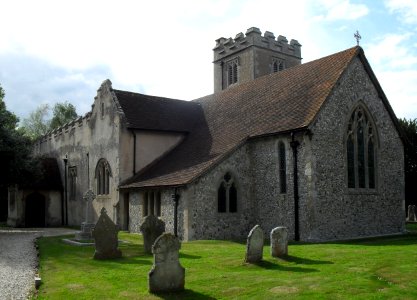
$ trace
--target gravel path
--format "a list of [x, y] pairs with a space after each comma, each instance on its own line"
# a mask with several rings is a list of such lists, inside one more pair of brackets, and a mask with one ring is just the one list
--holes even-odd
[[45, 229], [0, 229], [0, 300], [23, 299], [27, 299], [34, 287], [35, 272], [37, 265], [37, 252], [34, 243], [35, 239], [40, 236], [50, 236], [59, 235], [72, 234], [76, 231], [67, 229], [55, 228], [49, 228]]

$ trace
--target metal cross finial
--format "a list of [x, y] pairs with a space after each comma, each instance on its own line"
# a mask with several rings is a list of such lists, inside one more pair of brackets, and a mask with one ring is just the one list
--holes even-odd
[[360, 35], [358, 30], [357, 30], [354, 35], [355, 38], [357, 42], [357, 46], [359, 46], [359, 42], [361, 39], [362, 38], [361, 35]]

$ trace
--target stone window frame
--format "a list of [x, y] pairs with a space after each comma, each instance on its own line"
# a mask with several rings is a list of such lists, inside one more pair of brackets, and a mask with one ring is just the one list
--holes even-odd
[[101, 102], [100, 105], [100, 113], [101, 119], [104, 119], [105, 113], [105, 106], [104, 102]]
[[271, 73], [276, 73], [284, 70], [285, 68], [285, 60], [280, 58], [273, 57], [272, 59], [271, 68]]
[[161, 208], [162, 204], [161, 197], [161, 191], [159, 190], [147, 190], [142, 193], [143, 200], [142, 198], [142, 217], [145, 217], [149, 215], [153, 215], [159, 217], [161, 217]]
[[[239, 186], [237, 182], [236, 177], [231, 171], [225, 171], [217, 183], [216, 196], [216, 210], [218, 214], [230, 214], [234, 215], [240, 212], [239, 198]], [[222, 203], [224, 200], [224, 206]], [[223, 187], [224, 191], [221, 190]]]
[[96, 186], [96, 195], [99, 196], [108, 196], [110, 193], [110, 177], [112, 177], [111, 167], [110, 166], [108, 162], [105, 158], [100, 158], [96, 166], [95, 172]]
[[75, 166], [70, 166], [72, 167], [68, 167], [68, 186], [69, 200], [73, 200], [72, 201], [76, 200], [76, 194], [77, 176], [77, 167]]
[[238, 83], [239, 75], [239, 57], [237, 57], [233, 59], [226, 62], [226, 74], [227, 86], [230, 86], [234, 84]]
[[280, 194], [286, 194], [288, 190], [288, 186], [287, 165], [287, 160], [288, 156], [287, 151], [288, 153], [286, 144], [283, 140], [279, 140], [276, 147], [277, 148], [278, 158], [278, 168], [279, 188]]
[[[379, 136], [377, 128], [371, 113], [363, 101], [359, 101], [353, 108], [348, 115], [345, 127], [344, 128], [344, 149], [345, 175], [346, 188], [349, 193], [358, 194], [374, 194], [378, 193], [378, 172], [379, 142]], [[358, 143], [359, 122], [364, 122], [363, 139], [363, 149], [362, 153], [363, 157], [359, 158]], [[370, 175], [370, 163], [372, 163], [369, 159], [370, 141], [373, 146], [373, 184]], [[352, 143], [350, 144], [353, 149], [353, 161], [350, 157], [349, 145], [349, 139]], [[362, 172], [363, 179], [360, 183], [359, 172]], [[361, 169], [359, 162], [362, 159], [364, 167]]]

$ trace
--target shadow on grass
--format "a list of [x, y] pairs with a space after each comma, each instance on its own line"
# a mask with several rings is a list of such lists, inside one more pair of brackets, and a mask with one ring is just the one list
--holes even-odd
[[417, 245], [417, 233], [409, 233], [402, 235], [396, 235], [384, 237], [380, 237], [361, 239], [351, 240], [347, 241], [343, 241], [327, 242], [322, 244], [342, 244], [346, 245], [369, 246], [398, 246]]
[[290, 255], [287, 255], [287, 256], [280, 258], [283, 260], [289, 262], [293, 262], [297, 264], [313, 265], [326, 264], [334, 264], [334, 263], [330, 261], [314, 260], [311, 259], [298, 257]]
[[186, 290], [178, 292], [162, 293], [154, 293], [152, 294], [162, 299], [168, 299], [166, 300], [173, 299], [201, 299], [212, 300], [216, 299], [216, 298], [188, 289], [184, 289]]
[[199, 259], [203, 257], [201, 256], [194, 255], [182, 253], [180, 252], [179, 256], [180, 258], [191, 259]]
[[265, 269], [272, 270], [287, 271], [296, 272], [309, 273], [314, 272], [318, 272], [318, 270], [316, 269], [310, 268], [306, 268], [287, 266], [281, 265], [277, 263], [273, 263], [269, 261], [262, 261], [254, 265], [261, 267]]

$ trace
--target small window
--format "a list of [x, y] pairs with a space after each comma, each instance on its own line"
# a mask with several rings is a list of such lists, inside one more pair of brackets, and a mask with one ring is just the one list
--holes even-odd
[[230, 173], [226, 173], [223, 177], [223, 179], [218, 189], [217, 201], [218, 203], [218, 213], [224, 213], [228, 212], [231, 213], [236, 213], [238, 210], [238, 200], [237, 189], [233, 178]]
[[352, 114], [349, 120], [346, 137], [347, 177], [347, 182], [348, 188], [367, 189], [375, 189], [376, 187], [375, 171], [376, 165], [376, 151], [375, 147], [376, 143], [375, 129], [371, 120], [366, 111], [362, 106], [358, 106]]
[[77, 173], [77, 168], [75, 167], [69, 167], [68, 170], [68, 178], [69, 188], [68, 186], [69, 198], [71, 200], [76, 200], [76, 191]]
[[238, 82], [238, 59], [234, 59], [234, 60], [227, 63], [227, 73], [228, 85], [230, 85], [234, 84]]
[[142, 208], [143, 216], [154, 215], [160, 217], [161, 215], [161, 193], [160, 191], [150, 190], [152, 191], [148, 191], [144, 192], [143, 197], [143, 206]]
[[284, 61], [282, 59], [274, 58], [273, 57], [272, 64], [272, 72], [274, 73], [284, 70]]
[[96, 170], [96, 183], [97, 195], [108, 195], [110, 192], [110, 187], [109, 189], [110, 181], [109, 179], [111, 175], [111, 170], [107, 160], [103, 159], [100, 159], [97, 165]]
[[101, 118], [104, 118], [105, 112], [104, 102], [101, 102], [100, 108], [101, 112]]
[[280, 189], [280, 193], [284, 194], [287, 192], [287, 188], [286, 169], [286, 152], [285, 145], [281, 140], [278, 145], [279, 159], [279, 171]]

